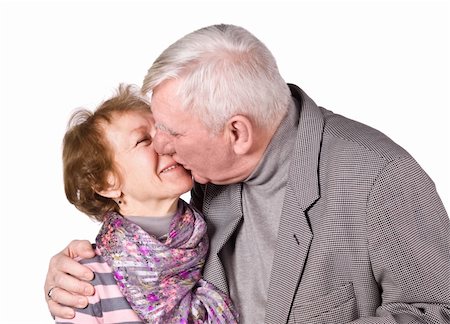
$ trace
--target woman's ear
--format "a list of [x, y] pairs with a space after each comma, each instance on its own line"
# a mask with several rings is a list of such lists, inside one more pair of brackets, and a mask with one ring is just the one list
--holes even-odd
[[118, 177], [112, 172], [109, 172], [108, 176], [107, 177], [108, 188], [100, 190], [95, 190], [97, 194], [98, 194], [106, 198], [116, 199], [121, 197], [122, 193], [121, 189], [119, 185]]
[[226, 125], [226, 129], [229, 134], [230, 141], [234, 151], [238, 155], [242, 155], [248, 153], [251, 149], [253, 145], [254, 130], [251, 121], [246, 117], [242, 115], [235, 115], [229, 119]]

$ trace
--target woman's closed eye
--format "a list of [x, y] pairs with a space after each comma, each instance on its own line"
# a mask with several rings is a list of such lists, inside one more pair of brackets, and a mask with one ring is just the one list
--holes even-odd
[[136, 144], [136, 146], [137, 146], [142, 143], [146, 145], [150, 145], [152, 142], [152, 141], [151, 137], [147, 136], [149, 137], [144, 137], [139, 139]]

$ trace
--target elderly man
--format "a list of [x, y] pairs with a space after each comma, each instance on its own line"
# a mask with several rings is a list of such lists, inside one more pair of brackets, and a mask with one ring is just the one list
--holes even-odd
[[[210, 253], [204, 269], [204, 278], [232, 297], [239, 310], [242, 323], [448, 323], [450, 319], [450, 230], [449, 219], [431, 180], [408, 153], [379, 131], [319, 107], [296, 85], [287, 85], [280, 75], [273, 55], [257, 38], [243, 28], [230, 25], [217, 25], [201, 29], [185, 36], [166, 49], [150, 68], [143, 84], [143, 91], [152, 95], [151, 104], [157, 128], [154, 141], [158, 153], [171, 155], [175, 161], [190, 170], [196, 182], [192, 195], [192, 204], [204, 212], [211, 240]], [[52, 259], [45, 287], [52, 292], [48, 302], [52, 314], [70, 317], [70, 309], [59, 305], [81, 306], [83, 289], [92, 290], [91, 286], [74, 278], [89, 272], [71, 259], [70, 255], [92, 256], [87, 242], [74, 242]]]

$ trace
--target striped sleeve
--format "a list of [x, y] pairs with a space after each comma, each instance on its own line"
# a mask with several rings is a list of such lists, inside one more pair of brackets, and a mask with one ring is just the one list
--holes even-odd
[[56, 317], [56, 324], [134, 324], [143, 323], [131, 308], [127, 301], [118, 288], [111, 269], [99, 255], [92, 258], [80, 260], [80, 263], [85, 265], [91, 269], [94, 273], [94, 278], [91, 282], [95, 289], [95, 294], [88, 297], [89, 305], [83, 309], [75, 308], [75, 318], [68, 320]]

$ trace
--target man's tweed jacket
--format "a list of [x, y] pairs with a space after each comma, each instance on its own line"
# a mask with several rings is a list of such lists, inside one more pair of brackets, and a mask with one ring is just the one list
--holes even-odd
[[[269, 287], [265, 323], [333, 323], [402, 323], [450, 323], [450, 226], [448, 216], [431, 180], [411, 156], [379, 131], [331, 112], [318, 106], [298, 87], [289, 85], [300, 110], [298, 133], [290, 164], [290, 168]], [[192, 202], [202, 210], [208, 222], [229, 217], [230, 213], [242, 214], [240, 196], [241, 184], [224, 186], [196, 184], [192, 194]], [[220, 235], [212, 236], [209, 257], [204, 270], [204, 278], [226, 292], [229, 286], [219, 256], [220, 249], [232, 235], [238, 223], [229, 223]]]

